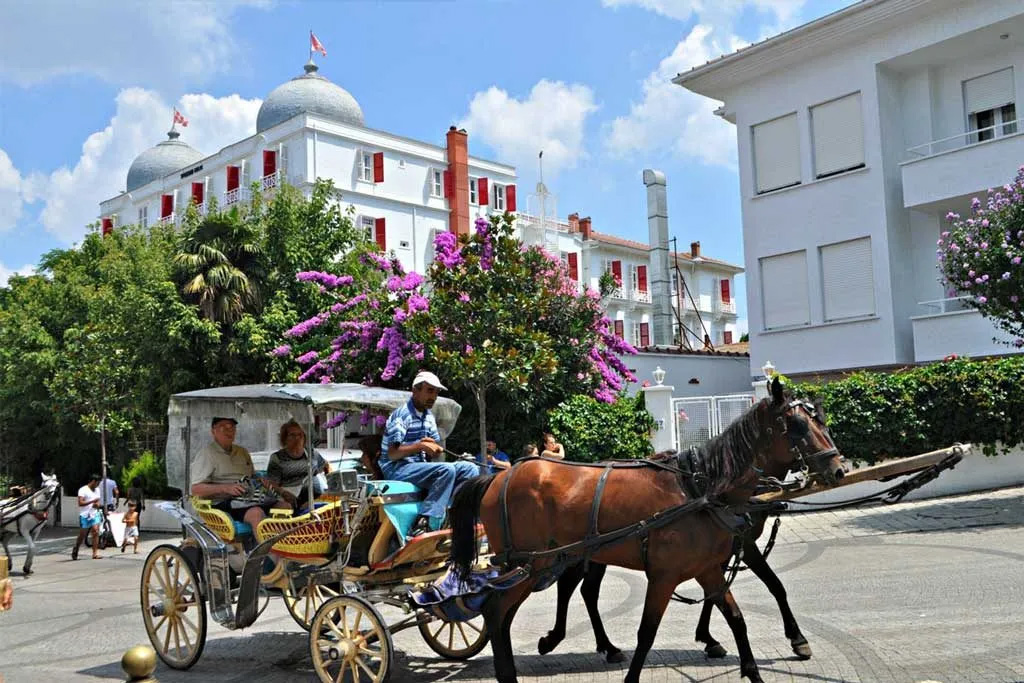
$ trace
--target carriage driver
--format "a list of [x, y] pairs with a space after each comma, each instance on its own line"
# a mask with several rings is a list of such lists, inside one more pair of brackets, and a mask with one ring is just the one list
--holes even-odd
[[388, 418], [381, 448], [380, 464], [383, 474], [389, 479], [406, 481], [426, 490], [426, 498], [420, 503], [419, 514], [408, 533], [410, 537], [430, 531], [432, 517], [440, 524], [457, 486], [478, 474], [478, 468], [470, 462], [430, 462], [429, 457], [443, 454], [436, 422], [431, 410], [441, 390], [446, 389], [434, 373], [421, 370], [412, 382], [412, 396], [406, 404], [395, 409]]
[[212, 499], [213, 507], [228, 513], [234, 520], [247, 522], [254, 531], [258, 524], [267, 514], [263, 506], [236, 507], [231, 504], [231, 499], [247, 493], [247, 488], [240, 480], [244, 477], [253, 477], [254, 469], [250, 453], [244, 448], [234, 443], [237, 421], [229, 417], [213, 417], [211, 424], [212, 442], [199, 452], [193, 465], [192, 474], [191, 494], [199, 497]]

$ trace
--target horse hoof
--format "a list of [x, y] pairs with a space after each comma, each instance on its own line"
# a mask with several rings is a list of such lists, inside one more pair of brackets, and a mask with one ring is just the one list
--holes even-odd
[[551, 652], [556, 646], [558, 641], [555, 641], [551, 636], [544, 636], [539, 639], [538, 644], [538, 651], [540, 655], [545, 655]]
[[23, 568], [23, 574], [26, 578], [30, 576], [35, 572], [29, 568]]
[[812, 658], [812, 651], [806, 638], [800, 638], [802, 639], [792, 641], [791, 643], [794, 654], [801, 660], [806, 660]]
[[621, 650], [615, 649], [617, 650], [609, 651], [606, 655], [606, 662], [610, 664], [621, 663], [625, 662], [626, 658]]
[[713, 643], [715, 644], [710, 644], [705, 647], [705, 653], [708, 658], [715, 659], [724, 658], [727, 654], [726, 650], [720, 643]]

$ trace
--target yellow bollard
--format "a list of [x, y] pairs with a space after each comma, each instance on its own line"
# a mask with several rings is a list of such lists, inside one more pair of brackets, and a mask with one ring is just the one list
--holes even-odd
[[121, 662], [122, 668], [128, 676], [128, 683], [159, 683], [152, 675], [156, 667], [156, 652], [151, 647], [140, 645], [131, 648], [124, 653]]
[[[11, 579], [9, 578], [8, 563], [7, 557], [0, 557], [0, 612], [6, 611], [9, 598], [9, 592], [13, 590], [13, 585]], [[0, 678], [0, 683], [2, 683], [2, 678]]]

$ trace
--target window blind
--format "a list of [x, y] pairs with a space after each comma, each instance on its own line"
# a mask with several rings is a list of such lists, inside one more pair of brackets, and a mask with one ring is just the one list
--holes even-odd
[[761, 287], [765, 330], [809, 323], [808, 277], [805, 250], [761, 258], [760, 263]]
[[815, 176], [819, 178], [864, 165], [864, 149], [861, 97], [860, 92], [816, 106], [811, 109], [813, 147], [815, 164]]
[[1013, 78], [1013, 67], [964, 81], [964, 99], [968, 114], [994, 109], [1015, 102], [1015, 92]]
[[796, 113], [752, 126], [756, 191], [760, 193], [800, 183], [799, 138]]
[[870, 236], [849, 241], [820, 247], [823, 286], [824, 308], [824, 320], [829, 321], [875, 314], [875, 300]]

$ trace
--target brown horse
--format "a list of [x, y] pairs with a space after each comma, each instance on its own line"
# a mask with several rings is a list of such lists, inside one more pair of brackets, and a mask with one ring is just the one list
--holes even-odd
[[[450, 511], [453, 533], [451, 560], [456, 573], [467, 576], [476, 557], [475, 526], [478, 518], [484, 523], [491, 550], [500, 555], [507, 551], [544, 551], [582, 541], [591, 533], [591, 509], [604, 468], [576, 467], [540, 459], [525, 461], [504, 472], [472, 479], [458, 489]], [[702, 509], [649, 532], [645, 540], [639, 532], [593, 550], [592, 561], [646, 572], [648, 585], [636, 648], [625, 681], [637, 682], [665, 609], [677, 585], [694, 577], [723, 614], [735, 635], [741, 661], [741, 674], [756, 683], [761, 681], [741, 613], [727, 585], [722, 566], [732, 553], [735, 535]], [[782, 477], [797, 460], [820, 472], [838, 454], [824, 430], [812, 419], [807, 404], [789, 400], [777, 379], [772, 384], [772, 397], [759, 402], [702, 450], [707, 496], [736, 505], [746, 504], [761, 476]], [[607, 477], [597, 516], [602, 531], [624, 528], [688, 501], [677, 473], [666, 467], [620, 468]], [[548, 583], [559, 566], [575, 564], [548, 554], [528, 562], [530, 573], [524, 581], [491, 596], [482, 607], [492, 642], [496, 679], [501, 683], [517, 681], [509, 633], [516, 610], [540, 582]]]
[[[598, 610], [600, 588], [607, 566], [595, 562], [585, 563], [581, 562], [565, 571], [558, 579], [556, 619], [554, 627], [538, 641], [538, 652], [543, 655], [553, 651], [566, 635], [568, 604], [574, 590], [582, 582], [581, 593], [594, 630], [597, 652], [604, 654], [608, 663], [622, 662], [625, 658], [620, 649], [610, 642]], [[789, 639], [792, 650], [799, 659], [809, 659], [812, 655], [810, 644], [803, 634], [789, 605], [785, 588], [755, 541], [763, 534], [768, 514], [754, 511], [751, 515], [751, 528], [742, 538], [743, 562], [768, 589], [777, 602], [783, 622], [785, 636]], [[703, 601], [694, 640], [705, 645], [705, 653], [710, 658], [723, 658], [727, 651], [710, 633], [710, 616], [714, 606], [712, 601]], [[845, 474], [838, 454], [831, 458], [823, 475], [824, 485], [835, 485]], [[816, 404], [811, 411], [815, 421], [827, 436], [823, 408]]]

